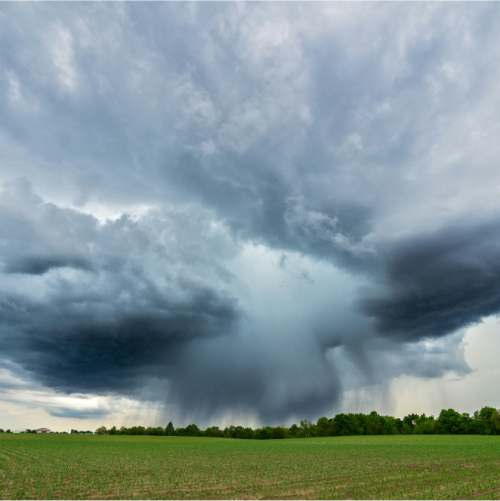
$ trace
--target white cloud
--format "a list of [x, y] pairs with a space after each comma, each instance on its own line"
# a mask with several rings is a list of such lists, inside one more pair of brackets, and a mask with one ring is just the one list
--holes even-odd
[[47, 38], [48, 46], [52, 59], [53, 64], [57, 72], [57, 75], [63, 89], [71, 91], [75, 91], [78, 84], [78, 73], [75, 65], [73, 43], [73, 38], [71, 32], [61, 25], [56, 25], [47, 31]]

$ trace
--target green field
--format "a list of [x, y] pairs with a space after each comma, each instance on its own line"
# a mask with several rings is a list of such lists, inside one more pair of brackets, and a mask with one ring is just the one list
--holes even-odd
[[338, 437], [261, 441], [208, 438], [97, 436], [9, 434], [0, 434], [0, 498], [5, 499], [205, 499], [316, 499], [381, 499], [385, 498], [400, 499], [500, 499], [500, 436], [408, 436]]

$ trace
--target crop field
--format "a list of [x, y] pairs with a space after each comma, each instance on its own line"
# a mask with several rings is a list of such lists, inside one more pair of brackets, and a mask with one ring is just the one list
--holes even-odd
[[262, 441], [208, 438], [0, 434], [0, 498], [6, 499], [284, 499], [500, 499], [500, 436], [412, 436], [336, 437]]

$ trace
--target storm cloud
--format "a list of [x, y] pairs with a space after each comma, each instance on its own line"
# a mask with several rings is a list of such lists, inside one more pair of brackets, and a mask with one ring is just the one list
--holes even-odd
[[[2, 350], [27, 369], [36, 372], [43, 383], [68, 391], [90, 391], [133, 390], [137, 379], [147, 376], [164, 376], [175, 361], [175, 354], [179, 347], [196, 339], [221, 335], [234, 328], [239, 316], [237, 302], [224, 288], [231, 278], [229, 272], [202, 259], [196, 240], [206, 246], [217, 240], [217, 236], [203, 238], [205, 221], [194, 222], [197, 215], [176, 213], [175, 222], [162, 214], [151, 215], [146, 222], [134, 222], [126, 216], [101, 224], [92, 216], [47, 204], [33, 194], [26, 182], [5, 188], [2, 199], [4, 275], [5, 279], [0, 306], [4, 331], [1, 342]], [[201, 234], [194, 234], [197, 225]], [[25, 263], [22, 267], [11, 263]]]
[[[496, 4], [300, 4], [123, 3], [7, 4], [0, 6], [0, 347], [2, 359], [45, 387], [68, 394], [80, 393], [154, 400], [199, 423], [241, 415], [270, 424], [303, 417], [314, 419], [337, 408], [346, 392], [406, 375], [435, 379], [451, 371], [460, 376], [470, 371], [463, 357], [463, 329], [500, 311], [499, 145], [500, 123], [494, 111], [500, 106], [498, 8]], [[55, 416], [101, 416], [105, 409], [74, 410], [63, 405], [48, 411]]]
[[500, 247], [500, 222], [496, 219], [492, 221], [461, 221], [461, 225], [451, 225], [440, 231], [411, 237], [398, 244], [386, 265], [386, 278], [388, 291], [379, 295], [362, 301], [362, 310], [377, 319], [377, 329], [380, 334], [410, 340], [438, 337], [451, 333], [464, 326], [479, 321], [484, 317], [497, 313], [500, 308], [500, 291], [498, 287], [500, 276], [500, 260], [497, 252]]

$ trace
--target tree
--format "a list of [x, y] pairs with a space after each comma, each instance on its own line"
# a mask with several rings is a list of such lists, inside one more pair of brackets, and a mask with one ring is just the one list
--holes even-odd
[[486, 435], [495, 434], [497, 431], [495, 424], [495, 416], [498, 416], [498, 413], [495, 408], [491, 407], [484, 407], [477, 411], [474, 412], [472, 420], [472, 424], [473, 432], [479, 434], [484, 434]]
[[102, 426], [97, 429], [96, 428], [95, 434], [100, 435], [101, 435], [110, 434], [105, 426]]
[[248, 427], [247, 426], [244, 430], [244, 436], [241, 438], [249, 439], [253, 439], [254, 437], [254, 432], [252, 428]]
[[365, 431], [366, 435], [379, 435], [383, 434], [381, 419], [382, 417], [378, 415], [377, 411], [372, 411], [369, 415], [365, 417]]
[[281, 426], [277, 426], [279, 427], [272, 427], [270, 430], [270, 435], [272, 439], [284, 439], [285, 437], [285, 428]]
[[196, 424], [189, 424], [185, 429], [185, 434], [188, 436], [199, 436], [201, 435], [201, 431], [199, 429]]
[[398, 434], [401, 423], [401, 420], [398, 419], [391, 416], [379, 416], [380, 423], [381, 429], [381, 433], [384, 435], [389, 435]]
[[409, 434], [413, 433], [415, 427], [417, 422], [417, 420], [419, 417], [417, 414], [413, 413], [406, 416], [402, 419], [402, 423], [403, 423], [401, 431], [402, 434]]
[[166, 427], [165, 430], [165, 434], [168, 436], [174, 436], [175, 434], [175, 429], [172, 422], [170, 421]]
[[495, 409], [492, 414], [491, 419], [492, 423], [493, 421], [494, 429], [494, 434], [500, 434], [500, 410], [497, 410]]
[[310, 432], [311, 422], [307, 419], [305, 419], [300, 421], [300, 425], [302, 430], [302, 436], [306, 438], [310, 437]]
[[365, 416], [362, 414], [356, 414], [352, 413], [346, 414], [342, 413], [336, 415], [334, 419], [336, 434], [343, 436], [356, 435], [365, 435]]
[[326, 417], [320, 417], [317, 421], [316, 426], [316, 430], [317, 436], [326, 437], [324, 436], [329, 436], [333, 435], [332, 424]]
[[255, 432], [256, 438], [263, 440], [271, 438], [270, 437], [269, 429], [267, 426], [266, 428], [258, 429]]
[[461, 414], [452, 409], [443, 410], [443, 409], [440, 414], [437, 421], [438, 429], [441, 433], [450, 434], [465, 434], [469, 433], [472, 427], [472, 421], [470, 417], [467, 413]]
[[427, 417], [424, 413], [416, 419], [416, 423], [413, 432], [415, 434], [434, 434], [438, 432], [437, 422], [432, 415]]
[[222, 433], [218, 426], [211, 426], [213, 427], [209, 427], [205, 430], [204, 435], [208, 437], [221, 437], [222, 435]]

